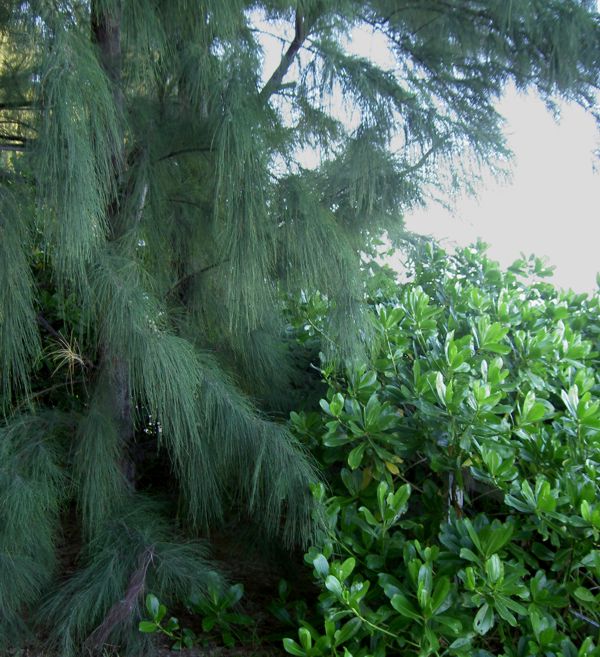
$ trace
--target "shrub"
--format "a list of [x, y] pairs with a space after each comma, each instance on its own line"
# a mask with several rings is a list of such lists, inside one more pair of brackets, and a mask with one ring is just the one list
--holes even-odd
[[[331, 490], [317, 483], [312, 492], [324, 505], [328, 533], [304, 556], [322, 590], [313, 621], [302, 621], [297, 638], [284, 640], [287, 652], [298, 657], [390, 655], [521, 656], [563, 655], [567, 657], [600, 655], [597, 638], [600, 622], [600, 504], [598, 466], [600, 455], [600, 393], [598, 362], [600, 297], [558, 291], [540, 279], [550, 273], [539, 259], [519, 260], [506, 272], [486, 257], [482, 243], [449, 256], [435, 244], [423, 242], [411, 246], [408, 267], [413, 281], [399, 288], [388, 270], [374, 265], [367, 285], [375, 337], [369, 362], [342, 372], [331, 367], [322, 370], [328, 389], [319, 412], [292, 413], [291, 425], [327, 469]], [[320, 329], [324, 300], [303, 303], [295, 324], [304, 327], [303, 342]]]

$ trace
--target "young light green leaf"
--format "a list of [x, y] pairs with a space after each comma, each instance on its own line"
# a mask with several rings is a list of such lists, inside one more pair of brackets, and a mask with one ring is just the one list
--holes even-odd
[[138, 627], [140, 632], [147, 633], [152, 633], [158, 630], [156, 623], [152, 621], [142, 620], [144, 621], [140, 621]]
[[298, 630], [298, 634], [300, 642], [300, 644], [305, 651], [309, 652], [312, 646], [312, 638], [309, 630], [303, 627]]
[[305, 657], [306, 653], [297, 642], [290, 638], [283, 638], [283, 644], [284, 648], [288, 653], [297, 657]]
[[495, 554], [485, 561], [485, 569], [487, 577], [489, 582], [494, 585], [502, 581], [504, 577], [504, 566], [497, 554]]
[[146, 608], [153, 619], [157, 619], [160, 607], [160, 603], [157, 597], [153, 594], [148, 594], [146, 597]]
[[314, 559], [312, 563], [319, 576], [323, 577], [327, 577], [329, 573], [329, 564], [327, 560], [323, 554], [319, 553]]
[[348, 578], [352, 573], [355, 567], [356, 563], [355, 559], [352, 556], [343, 562], [340, 567], [340, 577], [342, 581]]
[[336, 577], [332, 575], [328, 575], [325, 581], [325, 585], [327, 589], [333, 593], [338, 597], [342, 595], [343, 588], [340, 582]]

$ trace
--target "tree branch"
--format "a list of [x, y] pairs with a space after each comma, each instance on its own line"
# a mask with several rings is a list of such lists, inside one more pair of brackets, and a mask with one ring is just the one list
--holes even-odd
[[167, 200], [173, 203], [179, 203], [193, 206], [200, 209], [204, 209], [205, 208], [201, 204], [191, 200], [179, 198], [171, 197], [170, 196]]
[[37, 130], [34, 126], [27, 122], [11, 117], [10, 119], [1, 119], [0, 122], [1, 125], [16, 125], [25, 127], [27, 129], [37, 132]]
[[229, 261], [229, 259], [225, 259], [227, 260], [220, 261], [191, 272], [180, 278], [165, 294], [165, 298], [167, 298], [176, 291], [178, 287], [190, 280], [195, 276], [200, 275], [217, 267]]
[[43, 328], [51, 335], [61, 343], [64, 344], [66, 342], [62, 335], [55, 329], [41, 313], [39, 313], [36, 318], [39, 325]]
[[294, 38], [287, 50], [284, 54], [278, 66], [260, 92], [258, 97], [265, 102], [277, 91], [292, 64], [295, 57], [306, 38], [308, 33], [308, 26], [305, 18], [297, 9], [295, 20], [295, 33]]
[[424, 153], [422, 155], [417, 162], [403, 169], [400, 173], [403, 175], [414, 172], [424, 166], [428, 160], [436, 151], [438, 147], [444, 143], [447, 139], [442, 139], [433, 145]]
[[22, 101], [18, 102], [8, 102], [0, 103], [0, 111], [9, 110], [23, 110], [34, 109], [35, 107], [33, 103], [28, 101]]
[[8, 134], [0, 133], [0, 139], [3, 140], [11, 142], [16, 142], [21, 144], [24, 145], [26, 144], [26, 138], [19, 135], [12, 134]]
[[27, 147], [23, 144], [15, 145], [17, 144], [0, 144], [0, 151], [14, 151], [18, 152], [25, 151]]
[[86, 646], [93, 651], [103, 647], [111, 633], [118, 625], [127, 621], [132, 615], [145, 588], [148, 569], [155, 556], [154, 546], [150, 546], [140, 556], [138, 566], [130, 577], [124, 597], [110, 608], [102, 622], [89, 636], [86, 641]]
[[208, 146], [206, 147], [191, 147], [185, 148], [170, 152], [163, 156], [159, 157], [156, 161], [159, 162], [172, 157], [182, 154], [198, 152], [205, 153], [210, 152], [214, 149]]

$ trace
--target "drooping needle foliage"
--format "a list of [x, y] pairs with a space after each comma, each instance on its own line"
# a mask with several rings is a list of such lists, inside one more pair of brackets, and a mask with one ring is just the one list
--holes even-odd
[[[494, 105], [508, 81], [523, 89], [534, 87], [547, 99], [566, 97], [593, 111], [600, 70], [600, 25], [592, 0], [367, 2], [203, 0], [7, 0], [0, 6], [0, 403], [4, 419], [0, 431], [0, 643], [9, 647], [24, 629], [43, 623], [65, 656], [112, 641], [134, 650], [137, 607], [149, 585], [165, 599], [199, 589], [210, 566], [198, 537], [235, 518], [289, 544], [307, 539], [312, 529], [310, 484], [315, 469], [280, 420], [293, 405], [297, 360], [291, 352], [280, 298], [318, 289], [330, 301], [330, 313], [322, 331], [322, 350], [327, 358], [352, 358], [369, 344], [360, 273], [361, 255], [384, 233], [399, 235], [405, 209], [462, 185], [469, 187], [480, 165], [498, 166], [507, 155]], [[351, 42], [372, 34], [386, 49], [390, 65], [382, 66], [357, 53]], [[307, 149], [318, 150], [319, 166], [308, 167]], [[281, 45], [281, 57], [271, 62], [273, 42]]]

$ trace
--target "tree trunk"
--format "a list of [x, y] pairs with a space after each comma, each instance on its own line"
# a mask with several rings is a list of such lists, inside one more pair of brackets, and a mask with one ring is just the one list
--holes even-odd
[[[123, 354], [114, 353], [109, 345], [104, 345], [101, 351], [100, 369], [106, 373], [111, 388], [112, 406], [115, 424], [121, 437], [122, 455], [121, 468], [128, 483], [134, 485], [135, 471], [134, 463], [129, 454], [134, 435], [134, 426], [130, 382], [127, 362]], [[91, 9], [91, 38], [98, 48], [99, 57], [103, 68], [112, 84], [114, 100], [118, 115], [123, 115], [123, 92], [121, 86], [121, 3], [116, 1], [113, 14], [102, 8], [98, 0], [92, 0]], [[112, 199], [107, 208], [107, 216], [110, 233], [109, 239], [114, 240], [119, 237], [123, 229], [122, 222], [119, 217], [119, 201], [117, 192], [116, 197]], [[124, 138], [113, 155], [114, 175], [118, 184], [122, 178], [124, 162]]]

